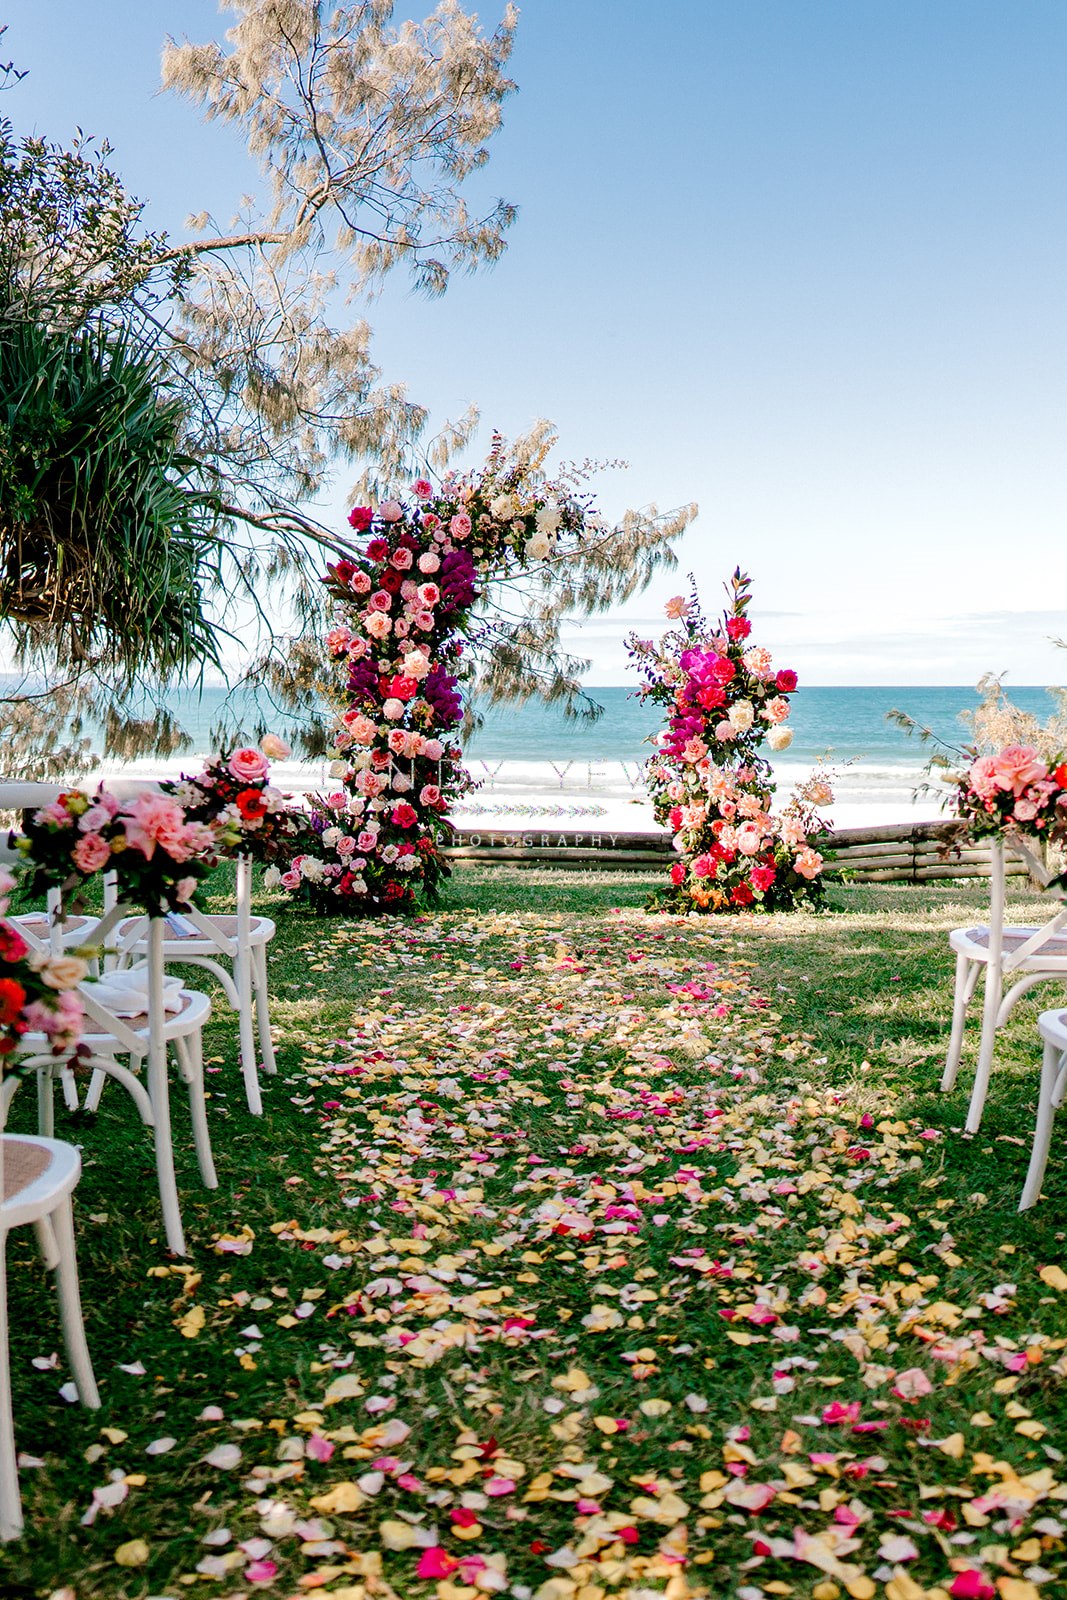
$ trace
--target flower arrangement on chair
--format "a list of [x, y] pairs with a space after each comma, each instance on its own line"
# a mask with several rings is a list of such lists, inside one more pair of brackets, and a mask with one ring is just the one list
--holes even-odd
[[288, 860], [308, 831], [308, 820], [305, 812], [288, 806], [285, 795], [270, 782], [270, 760], [287, 758], [290, 748], [276, 735], [266, 734], [258, 746], [246, 746], [209, 760], [201, 772], [160, 786], [181, 804], [187, 821], [211, 827], [220, 857], [243, 856], [269, 866]]
[[72, 788], [28, 818], [17, 846], [28, 859], [27, 894], [34, 895], [58, 887], [75, 910], [86, 884], [104, 870], [116, 872], [121, 901], [155, 916], [190, 905], [200, 880], [219, 862], [219, 848], [215, 830], [206, 823], [189, 819], [176, 796], [148, 791], [124, 802], [101, 787], [94, 795]]
[[793, 738], [786, 724], [798, 678], [793, 670], [775, 670], [769, 651], [749, 644], [751, 582], [738, 568], [729, 585], [730, 604], [714, 628], [704, 618], [694, 588], [689, 599], [679, 596], [667, 603], [667, 615], [678, 624], [657, 643], [631, 636], [627, 644], [644, 677], [640, 695], [665, 707], [668, 726], [657, 737], [658, 750], [646, 763], [646, 781], [657, 819], [671, 828], [678, 857], [669, 870], [670, 886], [662, 898], [672, 909], [702, 912], [785, 909], [821, 898], [823, 858], [809, 843], [809, 835], [820, 826], [814, 810], [833, 799], [829, 786], [816, 777], [778, 815], [772, 812], [774, 785], [771, 766], [761, 752], [765, 743], [773, 752], [786, 749]]
[[17, 928], [6, 916], [15, 878], [0, 867], [0, 1061], [12, 1055], [27, 1034], [45, 1034], [55, 1057], [68, 1055], [76, 1049], [83, 1032], [84, 1010], [75, 988], [88, 975], [86, 963], [73, 955], [51, 955], [31, 949]]
[[449, 865], [440, 850], [453, 836], [447, 816], [451, 802], [474, 786], [462, 763], [458, 738], [469, 659], [464, 656], [464, 632], [489, 582], [551, 561], [562, 539], [580, 540], [589, 524], [589, 497], [577, 494], [572, 484], [545, 482], [535, 472], [539, 460], [506, 459], [502, 441], [495, 437], [493, 450], [480, 473], [446, 476], [436, 489], [427, 477], [414, 482], [409, 499], [353, 508], [348, 523], [365, 542], [360, 557], [330, 565], [325, 582], [337, 605], [337, 624], [325, 638], [326, 654], [340, 676], [337, 700], [344, 708], [331, 757], [339, 789], [316, 801], [311, 818], [312, 840], [281, 878], [285, 887], [323, 910], [371, 915], [411, 908], [419, 892], [432, 901]]
[[1056, 845], [1067, 845], [1067, 753], [1046, 761], [1032, 745], [1008, 745], [996, 753], [978, 756], [963, 775], [955, 779], [952, 800], [953, 810], [968, 835], [976, 838], [1001, 837], [1009, 833]]

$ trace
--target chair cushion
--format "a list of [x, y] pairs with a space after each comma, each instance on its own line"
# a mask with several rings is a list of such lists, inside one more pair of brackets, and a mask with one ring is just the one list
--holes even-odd
[[13, 1200], [39, 1178], [51, 1163], [51, 1151], [38, 1145], [24, 1141], [13, 1135], [3, 1137], [3, 1200], [8, 1201]]

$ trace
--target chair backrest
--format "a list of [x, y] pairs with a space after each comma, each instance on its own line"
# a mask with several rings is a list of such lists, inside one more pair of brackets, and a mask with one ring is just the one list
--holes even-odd
[[[991, 849], [991, 886], [989, 932], [990, 962], [998, 963], [1004, 972], [1016, 970], [1032, 959], [1040, 957], [1041, 953], [1067, 923], [1067, 894], [1041, 859], [1020, 836], [1011, 835], [1006, 839], [995, 839]], [[1006, 847], [1025, 861], [1032, 878], [1059, 908], [1028, 938], [1004, 954], [1004, 920], [1006, 893], [1005, 866]], [[1057, 969], [1061, 958], [1056, 956]]]

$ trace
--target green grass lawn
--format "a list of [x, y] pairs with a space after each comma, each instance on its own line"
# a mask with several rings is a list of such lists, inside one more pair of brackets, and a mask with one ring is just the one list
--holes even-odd
[[[76, 1215], [87, 1329], [104, 1403], [95, 1415], [62, 1400], [65, 1371], [51, 1291], [27, 1229], [8, 1242], [12, 1357], [27, 1536], [0, 1551], [0, 1595], [22, 1597], [338, 1596], [586, 1600], [778, 1595], [1025, 1600], [1067, 1594], [1066, 1277], [1067, 1153], [1053, 1149], [1044, 1199], [1026, 1218], [1016, 1214], [1034, 1122], [1038, 1059], [1034, 1015], [1056, 992], [1040, 987], [1004, 1034], [981, 1135], [962, 1137], [969, 1071], [951, 1097], [936, 1092], [952, 996], [947, 929], [982, 917], [982, 886], [833, 888], [827, 914], [687, 920], [643, 914], [651, 877], [468, 868], [451, 880], [440, 913], [383, 925], [321, 921], [263, 898], [280, 925], [271, 962], [280, 1074], [264, 1081], [265, 1117], [246, 1113], [231, 1023], [219, 1009], [207, 1045], [218, 1191], [199, 1187], [180, 1089], [173, 1091], [180, 1185], [190, 1256], [178, 1262], [164, 1250], [149, 1142], [127, 1098], [112, 1084], [97, 1118], [56, 1120], [84, 1152]], [[10, 1127], [29, 1129], [36, 1111], [29, 1085], [16, 1096]], [[1016, 891], [1014, 916], [1039, 909]]]

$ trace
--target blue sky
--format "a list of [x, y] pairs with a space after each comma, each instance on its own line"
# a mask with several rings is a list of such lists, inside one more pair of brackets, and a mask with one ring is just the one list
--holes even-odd
[[[509, 249], [495, 269], [456, 281], [443, 301], [417, 300], [398, 279], [371, 312], [379, 364], [442, 420], [476, 400], [487, 423], [513, 433], [543, 414], [559, 423], [566, 455], [628, 458], [630, 471], [603, 480], [604, 509], [698, 500], [702, 512], [680, 549], [681, 576], [663, 578], [620, 618], [598, 619], [571, 637], [594, 661], [591, 682], [624, 681], [623, 632], [656, 627], [661, 604], [692, 568], [708, 597], [737, 562], [754, 573], [760, 634], [811, 682], [968, 682], [990, 668], [1018, 683], [1064, 681], [1067, 658], [1048, 638], [1067, 634], [1067, 317], [1063, 289], [1067, 259], [1067, 9], [1057, 0], [1010, 6], [978, 0], [802, 0], [662, 0], [527, 0], [512, 70], [520, 85], [480, 186], [521, 206]], [[227, 24], [206, 0], [113, 0], [90, 7], [72, 0], [13, 0], [4, 47], [31, 75], [5, 101], [16, 126], [66, 139], [76, 125], [112, 138], [117, 168], [151, 205], [150, 222], [180, 232], [185, 213], [207, 206], [225, 219], [256, 178], [230, 131], [200, 124], [193, 108], [157, 93], [159, 44], [166, 31], [203, 41]]]

